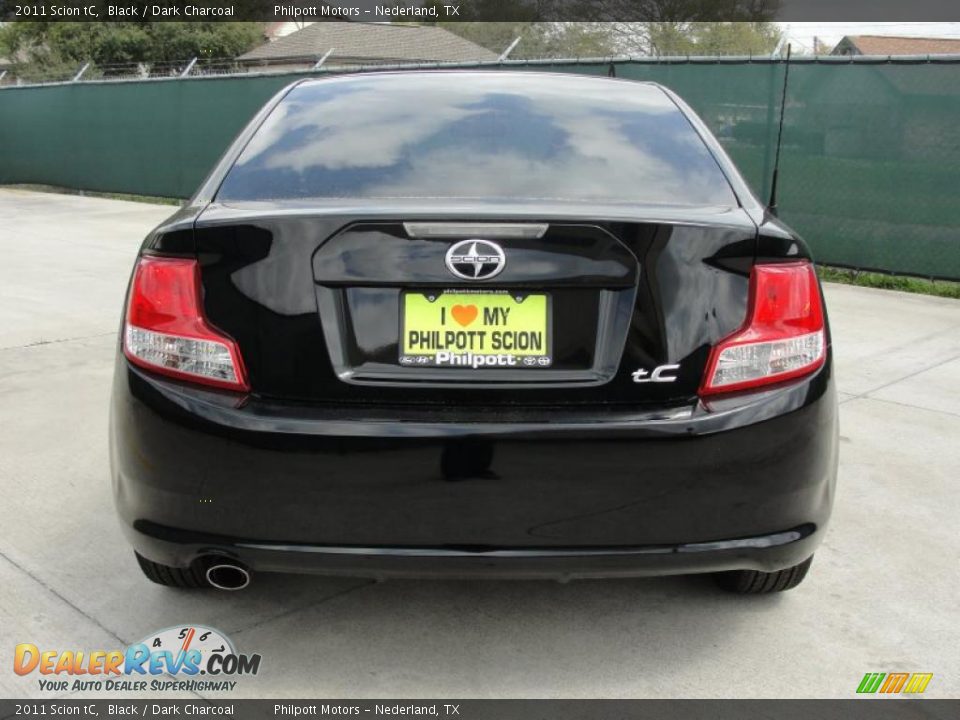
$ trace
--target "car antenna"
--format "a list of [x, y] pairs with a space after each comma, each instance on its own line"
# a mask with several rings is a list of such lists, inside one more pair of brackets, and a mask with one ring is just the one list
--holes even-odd
[[768, 209], [771, 214], [777, 216], [777, 198], [778, 180], [782, 138], [783, 134], [785, 110], [791, 54], [791, 45], [788, 42], [785, 63], [784, 79], [782, 90], [780, 113], [774, 164], [772, 175]]

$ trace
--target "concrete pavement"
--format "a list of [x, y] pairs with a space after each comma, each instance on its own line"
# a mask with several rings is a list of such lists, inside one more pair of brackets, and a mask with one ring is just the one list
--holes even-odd
[[851, 697], [865, 671], [933, 672], [928, 697], [960, 697], [960, 656], [956, 644], [960, 589], [957, 474], [960, 456], [960, 305], [957, 301], [842, 286], [827, 286], [842, 401], [840, 482], [833, 524], [804, 585], [781, 596], [744, 598], [719, 593], [706, 577], [574, 582], [566, 585], [545, 582], [394, 581], [382, 584], [319, 577], [261, 576], [245, 593], [179, 592], [151, 584], [141, 576], [113, 515], [107, 468], [107, 409], [116, 333], [124, 288], [142, 236], [174, 208], [81, 197], [0, 190], [0, 622], [0, 697], [44, 697], [35, 680], [11, 672], [13, 646], [27, 641], [49, 649], [114, 649], [167, 626], [201, 622], [227, 632], [241, 651], [263, 655], [262, 674], [242, 681], [233, 697]]

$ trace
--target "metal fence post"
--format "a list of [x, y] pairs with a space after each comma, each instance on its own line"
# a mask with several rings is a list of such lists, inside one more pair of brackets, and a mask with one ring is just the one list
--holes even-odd
[[184, 78], [188, 76], [192, 70], [198, 59], [197, 57], [193, 57], [185, 68], [180, 75], [181, 78]]
[[498, 62], [502, 62], [506, 60], [511, 53], [520, 42], [523, 36], [519, 36], [510, 43], [510, 44], [498, 58]]
[[312, 70], [316, 70], [320, 69], [335, 49], [332, 47], [313, 65]]
[[83, 65], [73, 78], [71, 82], [78, 82], [89, 67], [90, 67], [91, 63], [90, 61]]

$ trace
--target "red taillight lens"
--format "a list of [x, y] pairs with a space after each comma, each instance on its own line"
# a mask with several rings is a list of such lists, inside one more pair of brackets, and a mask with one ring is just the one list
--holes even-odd
[[172, 258], [144, 257], [139, 260], [134, 275], [127, 310], [123, 346], [126, 357], [133, 363], [156, 372], [182, 379], [231, 390], [249, 391], [239, 348], [234, 340], [211, 326], [203, 316], [201, 301], [199, 267], [195, 260]]
[[804, 261], [779, 264], [757, 264], [752, 270], [750, 282], [750, 297], [746, 323], [742, 328], [716, 345], [711, 352], [700, 393], [704, 395], [749, 389], [802, 376], [819, 368], [825, 360], [825, 334], [823, 310], [816, 274], [811, 263]]

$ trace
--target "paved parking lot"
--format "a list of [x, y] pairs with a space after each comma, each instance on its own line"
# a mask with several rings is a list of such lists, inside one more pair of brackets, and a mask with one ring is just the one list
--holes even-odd
[[27, 641], [49, 649], [115, 649], [171, 624], [202, 623], [224, 630], [242, 651], [263, 654], [262, 674], [240, 683], [236, 696], [414, 697], [851, 697], [865, 671], [933, 672], [927, 696], [960, 697], [960, 653], [957, 649], [960, 491], [960, 301], [830, 285], [826, 292], [834, 331], [842, 404], [840, 485], [833, 524], [804, 585], [783, 596], [744, 598], [719, 593], [708, 579], [699, 577], [557, 583], [545, 582], [396, 581], [385, 583], [311, 577], [259, 576], [245, 593], [179, 592], [152, 585], [141, 576], [113, 515], [107, 468], [108, 396], [121, 299], [136, 249], [146, 231], [172, 211], [170, 207], [0, 189], [0, 697], [41, 697], [35, 677], [21, 679], [10, 670], [13, 646]]

